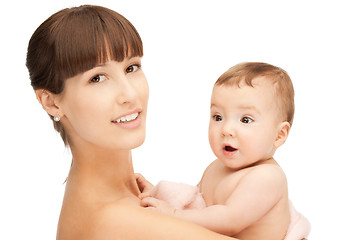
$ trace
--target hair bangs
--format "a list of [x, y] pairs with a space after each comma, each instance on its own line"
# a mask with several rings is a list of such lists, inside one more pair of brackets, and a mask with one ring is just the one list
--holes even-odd
[[[53, 14], [40, 25], [35, 31], [29, 41], [26, 62], [32, 86], [34, 90], [42, 89], [55, 94], [60, 94], [64, 89], [66, 79], [78, 75], [110, 60], [121, 62], [126, 58], [139, 56], [143, 57], [143, 47], [141, 39], [138, 33], [132, 24], [124, 17], [120, 14], [112, 10], [100, 6], [88, 5], [84, 5], [79, 7], [66, 8]], [[65, 145], [69, 144], [69, 139], [61, 122], [55, 122], [51, 116], [56, 130], [60, 133]]]
[[120, 62], [129, 57], [143, 56], [143, 48], [141, 38], [131, 23], [121, 15], [111, 10], [102, 8], [101, 9], [85, 8], [80, 7], [75, 11], [70, 12], [68, 17], [63, 19], [63, 23], [61, 25], [61, 29], [53, 29], [57, 31], [55, 43], [55, 53], [58, 61], [55, 65], [63, 80], [89, 70], [94, 67], [107, 61], [112, 60]]

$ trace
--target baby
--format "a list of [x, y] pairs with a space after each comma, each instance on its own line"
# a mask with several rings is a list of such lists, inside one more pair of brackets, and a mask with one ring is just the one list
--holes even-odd
[[197, 224], [219, 233], [240, 239], [277, 240], [284, 239], [288, 231], [291, 220], [286, 175], [273, 157], [276, 150], [286, 142], [293, 120], [294, 110], [294, 92], [291, 80], [287, 73], [280, 68], [264, 63], [257, 63], [253, 62], [235, 65], [223, 74], [214, 84], [211, 100], [211, 117], [209, 127], [209, 141], [212, 149], [217, 158], [207, 167], [199, 184], [198, 188], [207, 206], [194, 208], [189, 206], [175, 207], [157, 198], [156, 193], [151, 184], [140, 175], [138, 177], [138, 182], [141, 192], [140, 197], [142, 206], [154, 208], [159, 211]]

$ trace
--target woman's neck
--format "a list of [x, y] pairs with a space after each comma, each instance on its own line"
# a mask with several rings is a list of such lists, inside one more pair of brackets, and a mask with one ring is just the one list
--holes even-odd
[[131, 152], [130, 150], [112, 150], [93, 147], [90, 148], [72, 149], [73, 160], [68, 179], [68, 183], [80, 184], [84, 188], [91, 188], [95, 193], [114, 198], [133, 196], [136, 196], [140, 193], [135, 179], [132, 161]]

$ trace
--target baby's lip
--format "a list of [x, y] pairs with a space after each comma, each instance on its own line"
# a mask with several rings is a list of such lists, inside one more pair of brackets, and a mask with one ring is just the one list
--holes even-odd
[[233, 152], [238, 150], [238, 149], [233, 147], [230, 145], [224, 145], [223, 150], [225, 150], [227, 152]]

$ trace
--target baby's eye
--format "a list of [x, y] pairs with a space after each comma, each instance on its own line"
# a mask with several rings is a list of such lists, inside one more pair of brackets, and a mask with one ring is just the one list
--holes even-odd
[[254, 122], [252, 121], [254, 120], [249, 117], [243, 117], [243, 119], [242, 117], [240, 121], [243, 123], [249, 123]]
[[222, 116], [221, 116], [217, 114], [213, 116], [213, 119], [216, 121], [222, 121]]
[[127, 73], [129, 73], [137, 71], [140, 67], [140, 65], [138, 64], [133, 64], [135, 65], [130, 65], [126, 70]]
[[96, 83], [104, 81], [106, 78], [107, 77], [103, 74], [99, 74], [95, 76], [91, 79], [90, 78], [90, 83]]

